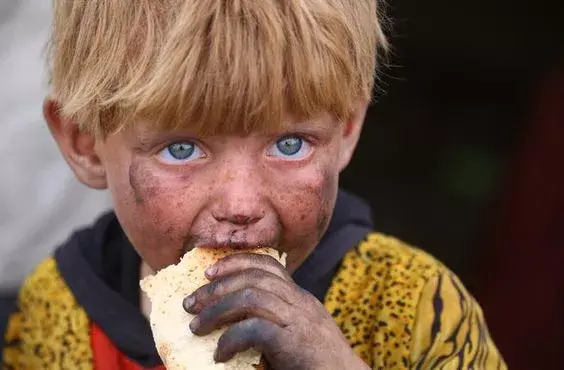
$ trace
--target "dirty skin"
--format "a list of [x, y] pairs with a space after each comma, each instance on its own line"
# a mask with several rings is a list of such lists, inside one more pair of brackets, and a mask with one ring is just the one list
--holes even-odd
[[139, 160], [133, 159], [128, 171], [129, 184], [130, 184], [136, 204], [140, 206], [145, 204], [147, 197], [151, 197], [155, 195], [157, 191], [157, 182], [149, 171], [144, 168]]
[[[278, 245], [289, 254], [289, 264], [296, 268], [311, 251], [302, 243], [314, 237], [319, 240], [325, 232], [331, 219], [333, 210], [331, 206], [334, 200], [337, 180], [338, 177], [331, 168], [324, 168], [323, 164], [318, 164], [313, 182], [289, 184], [285, 186], [295, 186], [290, 192], [282, 192], [279, 184], [270, 182], [263, 184], [263, 188], [278, 198], [278, 204], [288, 210], [295, 210], [291, 217], [296, 221], [303, 223], [304, 229], [309, 235], [300, 233], [286, 237], [283, 222], [278, 216], [278, 229], [275, 240], [270, 240], [274, 245]], [[191, 224], [179, 225], [170, 224], [167, 218], [168, 213], [158, 205], [162, 202], [155, 203], [155, 199], [167, 195], [179, 194], [166, 190], [167, 179], [156, 176], [142, 158], [133, 158], [128, 170], [128, 178], [132, 199], [140, 211], [145, 210], [149, 212], [143, 217], [152, 216], [151, 224], [158, 225], [169, 224], [169, 228], [163, 229], [163, 239], [169, 239], [175, 245], [179, 255], [191, 250], [199, 239], [186, 230], [179, 230], [178, 227], [185, 227]], [[192, 179], [176, 178], [177, 185], [179, 180], [183, 183], [190, 184]], [[237, 227], [232, 233], [244, 232], [245, 228]], [[207, 236], [214, 236], [214, 230], [209, 230]], [[171, 201], [167, 203], [178, 204], [179, 200]], [[210, 185], [209, 197], [212, 190]], [[315, 214], [314, 220], [310, 217]], [[209, 227], [214, 228], [210, 223]]]

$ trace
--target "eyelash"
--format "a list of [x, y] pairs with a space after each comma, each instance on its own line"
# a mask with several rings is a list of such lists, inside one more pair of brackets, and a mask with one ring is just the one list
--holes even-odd
[[[293, 133], [289, 134], [286, 134], [279, 137], [269, 146], [267, 150], [267, 154], [272, 157], [288, 162], [297, 162], [304, 159], [308, 157], [313, 149], [313, 145], [310, 139], [304, 135]], [[282, 155], [277, 155], [270, 153], [273, 149], [282, 152], [282, 150], [278, 147], [279, 143], [285, 140], [291, 139], [294, 138], [298, 138], [301, 142], [299, 147], [296, 153], [288, 154], [282, 153]], [[306, 150], [307, 152], [301, 156], [297, 156], [302, 150]]]
[[[206, 151], [203, 147], [198, 141], [194, 140], [179, 140], [168, 144], [160, 149], [156, 154], [160, 161], [173, 165], [180, 165], [195, 161], [203, 158], [207, 157]], [[187, 144], [192, 145], [192, 150], [189, 155], [186, 159], [182, 159], [174, 158], [170, 148], [176, 145], [180, 145], [183, 144]], [[200, 153], [198, 157], [191, 159], [194, 153]], [[172, 157], [172, 159], [162, 158], [168, 156]]]
[[[170, 149], [173, 145], [182, 144], [190, 144], [194, 146], [194, 151], [200, 151], [201, 153], [199, 157], [194, 159], [178, 159], [174, 158], [170, 160], [160, 158], [161, 161], [172, 165], [180, 165], [195, 161], [207, 157], [207, 151], [199, 141], [192, 139], [186, 139], [184, 140], [179, 140], [172, 142], [170, 142], [158, 150], [155, 155], [158, 157], [162, 154], [172, 156]], [[279, 136], [273, 141], [271, 143], [267, 149], [267, 151], [274, 147], [276, 149], [277, 144], [283, 139], [298, 138], [302, 140], [302, 145], [298, 151], [301, 151], [304, 146], [308, 147], [308, 152], [301, 157], [296, 159], [292, 159], [293, 154], [286, 156], [288, 157], [272, 155], [270, 156], [288, 162], [297, 162], [309, 156], [315, 145], [316, 139], [310, 135], [295, 133], [288, 133]], [[190, 153], [190, 157], [194, 154]]]

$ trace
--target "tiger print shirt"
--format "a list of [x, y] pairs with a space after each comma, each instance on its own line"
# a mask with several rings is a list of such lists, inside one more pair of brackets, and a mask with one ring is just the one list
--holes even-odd
[[[488, 332], [480, 307], [450, 271], [424, 252], [408, 246], [393, 238], [372, 233], [355, 248], [347, 252], [331, 282], [325, 297], [324, 304], [358, 355], [373, 369], [506, 369], [505, 365]], [[28, 278], [20, 294], [18, 312], [12, 316], [6, 336], [8, 344], [4, 354], [4, 369], [95, 369], [90, 334], [90, 318], [62, 278], [55, 259], [48, 259]]]

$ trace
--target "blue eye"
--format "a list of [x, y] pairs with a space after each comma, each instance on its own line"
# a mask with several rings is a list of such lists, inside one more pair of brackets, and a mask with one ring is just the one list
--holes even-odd
[[193, 142], [185, 141], [187, 142], [180, 142], [174, 143], [161, 150], [158, 154], [159, 157], [166, 162], [171, 163], [183, 163], [191, 161], [202, 158], [204, 155], [203, 151]]
[[303, 158], [309, 154], [311, 147], [309, 143], [301, 137], [296, 135], [288, 135], [290, 136], [285, 136], [276, 141], [268, 150], [268, 155], [285, 159], [292, 160], [298, 160]]

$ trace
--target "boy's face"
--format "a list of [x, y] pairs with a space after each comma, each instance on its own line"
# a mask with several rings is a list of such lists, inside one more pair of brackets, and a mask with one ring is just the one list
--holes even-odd
[[268, 246], [288, 253], [288, 269], [293, 270], [301, 264], [319, 241], [329, 222], [336, 200], [339, 173], [348, 163], [355, 147], [366, 107], [360, 108], [358, 117], [345, 124], [339, 124], [326, 115], [305, 123], [288, 125], [288, 130], [270, 134], [254, 134], [247, 136], [224, 136], [196, 137], [189, 132], [157, 132], [142, 123], [101, 140], [96, 140], [77, 130], [75, 125], [64, 122], [57, 115], [55, 105], [47, 101], [45, 108], [46, 117], [63, 153], [81, 181], [92, 187], [108, 188], [112, 195], [117, 215], [124, 230], [143, 259], [155, 270], [177, 262], [182, 255], [193, 247], [228, 245], [243, 248], [258, 246]]

